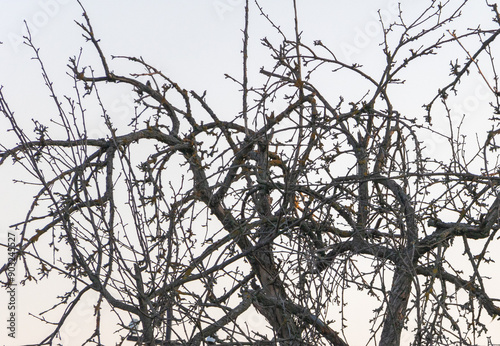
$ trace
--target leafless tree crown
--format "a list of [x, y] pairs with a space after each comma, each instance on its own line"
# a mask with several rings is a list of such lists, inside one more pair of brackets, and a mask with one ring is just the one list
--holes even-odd
[[[8, 119], [19, 143], [0, 152], [1, 169], [13, 162], [27, 171], [38, 190], [23, 220], [13, 227], [19, 230], [17, 259], [27, 285], [60, 273], [73, 285], [50, 310], [60, 312], [53, 330], [40, 344], [52, 344], [79, 302], [90, 290], [100, 294], [95, 304], [95, 330], [86, 343], [101, 344], [100, 312], [111, 306], [120, 322], [118, 335], [143, 345], [172, 344], [199, 345], [210, 340], [223, 345], [349, 345], [346, 329], [355, 323], [344, 313], [360, 290], [377, 308], [356, 313], [371, 316], [367, 342], [374, 345], [471, 345], [479, 337], [488, 335], [486, 324], [500, 315], [498, 288], [491, 285], [488, 275], [499, 258], [499, 169], [500, 97], [495, 50], [499, 52], [500, 17], [496, 4], [475, 2], [490, 10], [491, 22], [467, 23], [467, 29], [455, 30], [453, 24], [470, 4], [466, 1], [433, 2], [417, 16], [406, 18], [402, 9], [391, 21], [380, 19], [382, 38], [380, 48], [386, 62], [377, 73], [369, 73], [358, 63], [345, 62], [322, 41], [304, 42], [301, 37], [300, 14], [295, 5], [295, 26], [289, 35], [259, 5], [246, 2], [244, 9], [242, 76], [227, 76], [241, 91], [241, 112], [231, 119], [210, 106], [210, 93], [191, 91], [139, 57], [108, 56], [85, 10], [79, 27], [100, 58], [100, 66], [86, 66], [80, 55], [70, 58], [68, 67], [76, 88], [63, 97], [55, 92], [32, 38], [27, 37], [59, 115], [49, 124], [35, 122], [35, 135], [21, 126], [0, 90], [0, 110]], [[430, 63], [448, 46], [460, 53], [446, 67], [451, 73], [422, 108], [406, 115], [397, 92], [411, 66], [427, 59]], [[488, 132], [466, 137], [461, 125], [467, 114], [455, 117], [452, 102], [469, 76], [477, 76], [487, 91], [491, 109], [482, 121], [491, 124]], [[258, 71], [263, 84], [251, 85], [249, 34], [253, 16], [266, 19], [283, 40], [261, 39], [275, 63]], [[135, 96], [135, 114], [128, 127], [117, 127], [101, 95], [121, 83]], [[361, 96], [332, 95], [324, 78], [337, 86], [356, 84]], [[90, 137], [86, 124], [90, 117], [100, 117], [108, 131], [100, 138]], [[251, 330], [243, 316], [252, 311], [265, 319], [267, 330]], [[423, 138], [436, 135], [443, 139], [439, 155], [430, 155]], [[118, 59], [129, 61], [136, 70], [118, 71], [112, 66]], [[448, 119], [449, 129], [440, 130], [432, 126], [438, 119]], [[98, 116], [86, 109], [99, 109]], [[403, 332], [412, 338], [401, 340]]]

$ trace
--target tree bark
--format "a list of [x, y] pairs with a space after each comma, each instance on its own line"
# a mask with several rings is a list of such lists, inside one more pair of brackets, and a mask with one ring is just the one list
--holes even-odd
[[405, 314], [412, 286], [412, 276], [407, 267], [403, 265], [401, 265], [396, 268], [393, 279], [386, 314], [380, 342], [380, 346], [395, 346], [400, 345], [401, 332], [403, 327], [405, 324]]

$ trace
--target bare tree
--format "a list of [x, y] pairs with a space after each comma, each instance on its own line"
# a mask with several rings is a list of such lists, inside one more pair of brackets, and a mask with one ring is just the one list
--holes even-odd
[[[402, 9], [394, 21], [380, 20], [384, 38], [381, 47], [386, 62], [376, 74], [366, 72], [361, 65], [342, 61], [322, 41], [302, 42], [298, 9], [294, 0], [295, 26], [292, 35], [286, 34], [258, 3], [245, 5], [242, 77], [230, 77], [242, 91], [242, 110], [232, 121], [225, 121], [210, 105], [204, 92], [190, 91], [139, 57], [112, 56], [135, 64], [140, 71], [115, 71], [85, 11], [79, 26], [99, 56], [100, 66], [85, 66], [80, 55], [70, 59], [69, 68], [75, 84], [74, 95], [57, 95], [31, 37], [27, 37], [60, 117], [53, 122], [66, 131], [55, 138], [47, 124], [35, 123], [36, 138], [29, 136], [0, 92], [0, 107], [20, 143], [1, 152], [0, 165], [12, 162], [25, 168], [39, 188], [23, 221], [13, 226], [20, 230], [14, 258], [0, 269], [4, 273], [15, 258], [24, 264], [24, 282], [42, 280], [53, 272], [62, 273], [73, 286], [52, 309], [60, 313], [53, 332], [38, 344], [51, 344], [79, 301], [90, 291], [98, 292], [95, 330], [86, 343], [101, 344], [101, 306], [106, 302], [121, 320], [122, 336], [143, 345], [172, 344], [198, 345], [211, 340], [218, 344], [349, 345], [344, 329], [351, 323], [342, 313], [339, 321], [331, 321], [335, 309], [342, 311], [354, 292], [360, 290], [379, 305], [372, 313], [369, 344], [400, 345], [402, 332], [407, 329], [414, 345], [469, 345], [488, 332], [485, 324], [500, 315], [498, 290], [489, 285], [485, 272], [498, 260], [500, 196], [498, 190], [500, 166], [497, 155], [500, 114], [500, 95], [494, 53], [499, 51], [500, 17], [496, 4], [482, 4], [491, 10], [492, 22], [468, 23], [468, 29], [453, 31], [453, 25], [469, 1], [433, 2], [415, 18], [404, 18]], [[450, 75], [419, 115], [406, 115], [394, 105], [393, 92], [404, 80], [404, 72], [419, 61], [435, 57], [445, 46], [459, 47], [462, 56], [450, 62]], [[448, 100], [460, 93], [460, 84], [470, 75], [479, 75], [489, 91], [491, 103], [490, 132], [478, 134], [472, 146], [462, 134], [461, 118], [457, 123]], [[265, 81], [262, 86], [251, 86], [248, 79], [250, 13], [265, 17], [283, 39], [279, 42], [262, 39], [276, 64], [259, 70]], [[116, 128], [100, 91], [125, 84], [136, 97], [136, 113], [128, 128]], [[446, 158], [426, 156], [422, 138], [437, 131], [431, 126], [434, 117], [447, 117], [450, 131], [437, 133], [445, 140]], [[98, 105], [108, 130], [106, 138], [90, 138], [86, 129], [88, 104]], [[332, 98], [322, 78], [328, 74], [335, 83], [357, 83], [362, 98]], [[243, 323], [243, 313], [253, 308], [267, 320], [268, 331], [249, 330]], [[452, 254], [455, 247], [464, 253], [458, 260]]]

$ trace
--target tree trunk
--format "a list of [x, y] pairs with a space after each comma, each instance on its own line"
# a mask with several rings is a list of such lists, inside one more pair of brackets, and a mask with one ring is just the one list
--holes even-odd
[[395, 346], [400, 345], [401, 332], [403, 327], [405, 324], [405, 314], [412, 286], [412, 277], [407, 267], [403, 265], [400, 265], [396, 267], [389, 296], [389, 300], [380, 342], [380, 346]]

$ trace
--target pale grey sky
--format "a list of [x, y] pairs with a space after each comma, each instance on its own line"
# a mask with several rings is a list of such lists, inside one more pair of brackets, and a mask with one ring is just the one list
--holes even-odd
[[[222, 116], [232, 119], [240, 107], [241, 99], [236, 86], [224, 77], [224, 72], [237, 77], [241, 77], [241, 60], [243, 13], [244, 2], [240, 0], [167, 0], [141, 1], [125, 0], [91, 1], [83, 1], [105, 54], [140, 56], [187, 89], [208, 90], [207, 99]], [[82, 20], [80, 7], [72, 0], [26, 0], [20, 1], [0, 0], [0, 79], [3, 91], [20, 120], [31, 132], [32, 118], [47, 121], [53, 115], [54, 109], [42, 80], [37, 62], [31, 59], [33, 52], [22, 43], [22, 36], [27, 34], [22, 20], [28, 21], [34, 42], [40, 49], [40, 54], [58, 92], [64, 93], [72, 88], [72, 80], [66, 75], [68, 58], [79, 54], [79, 48], [83, 46], [85, 65], [92, 64], [98, 66], [95, 49], [82, 38], [81, 31], [74, 22]], [[377, 8], [384, 19], [396, 18], [395, 1], [389, 0], [336, 2], [324, 0], [311, 1], [299, 1], [300, 9], [299, 15], [304, 43], [309, 44], [318, 39], [333, 49], [340, 59], [350, 62], [361, 61], [369, 72], [379, 71], [384, 58], [380, 51], [382, 36], [378, 21]], [[14, 343], [5, 338], [4, 322], [0, 323], [0, 339], [6, 346], [38, 341], [45, 332], [43, 326], [28, 315], [28, 311], [35, 313], [49, 307], [54, 288], [60, 285], [45, 281], [38, 285], [28, 285], [19, 289], [18, 306], [21, 317], [18, 337]], [[27, 186], [11, 184], [8, 180], [19, 176], [20, 172], [4, 166], [0, 168], [0, 241], [4, 243], [8, 226], [22, 219], [34, 190]], [[425, 59], [418, 69], [408, 70], [408, 79], [414, 80], [400, 92], [409, 95], [398, 106], [405, 111], [421, 114], [424, 98], [414, 96], [432, 95], [437, 89], [432, 87], [440, 76], [447, 76], [448, 71], [433, 63], [425, 64]], [[258, 68], [272, 63], [259, 41], [262, 37], [279, 38], [262, 17], [252, 9], [250, 27], [250, 82], [259, 82]], [[293, 22], [291, 1], [269, 1], [261, 1], [265, 9], [288, 36], [292, 37]], [[91, 321], [92, 302], [88, 300], [88, 305], [83, 304], [76, 316], [61, 332], [66, 340], [80, 340], [87, 335], [79, 322]], [[115, 94], [110, 96], [112, 112], [124, 125], [132, 114], [132, 93], [120, 88]], [[457, 101], [466, 112], [480, 114], [486, 110], [478, 101], [484, 102], [484, 87], [478, 79], [470, 84], [470, 94]], [[484, 1], [473, 0], [465, 12], [464, 22], [484, 16]], [[333, 81], [329, 87], [334, 98], [341, 92], [358, 92], [356, 84], [343, 81]], [[404, 12], [411, 19], [427, 2], [403, 1]], [[368, 329], [366, 319], [350, 329], [353, 345], [359, 340], [366, 340], [366, 335], [353, 336]], [[2, 143], [8, 138], [13, 145], [16, 140], [3, 130], [9, 125], [1, 117], [0, 124]], [[89, 134], [104, 136], [98, 120], [89, 123]], [[112, 69], [119, 74], [127, 74], [126, 64], [110, 60]], [[440, 137], [425, 138], [428, 147], [438, 152]], [[258, 328], [262, 317], [249, 315], [249, 324]], [[0, 312], [5, 305], [6, 296], [0, 291]], [[108, 345], [117, 337], [111, 333], [104, 339]], [[109, 329], [113, 331], [115, 320], [109, 320]], [[4, 260], [6, 256], [1, 248], [0, 257]], [[0, 320], [5, 321], [5, 313], [0, 313]], [[500, 343], [500, 330], [495, 341]], [[481, 122], [470, 123], [479, 126]]]

